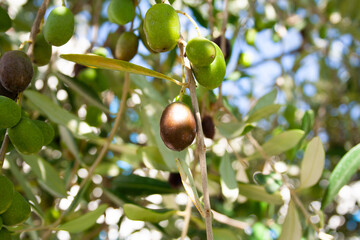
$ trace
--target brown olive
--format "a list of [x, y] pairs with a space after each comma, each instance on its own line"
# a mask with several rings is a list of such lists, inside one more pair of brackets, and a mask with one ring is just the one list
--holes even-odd
[[[229, 40], [225, 38], [226, 53], [225, 51], [225, 53], [223, 52], [225, 60], [227, 61], [230, 57], [232, 48], [231, 45], [230, 41]], [[221, 36], [218, 37], [213, 40], [214, 44], [215, 42], [220, 48], [221, 46]]]
[[177, 189], [182, 186], [181, 175], [179, 173], [175, 173], [171, 172], [168, 179], [168, 183], [170, 184], [172, 188]]
[[215, 134], [215, 128], [212, 117], [208, 115], [205, 115], [202, 119], [202, 127], [204, 135], [208, 138], [213, 139]]
[[27, 88], [31, 81], [33, 76], [33, 67], [30, 59], [24, 52], [16, 50], [12, 50], [14, 51], [9, 51], [4, 54], [0, 60], [0, 82], [5, 89], [13, 93], [18, 93], [23, 91]]
[[192, 143], [195, 137], [196, 133], [196, 122], [192, 112], [188, 106], [182, 103], [176, 102], [172, 103], [166, 107], [162, 114], [160, 122], [160, 135], [165, 145], [170, 149], [176, 151], [182, 151]]

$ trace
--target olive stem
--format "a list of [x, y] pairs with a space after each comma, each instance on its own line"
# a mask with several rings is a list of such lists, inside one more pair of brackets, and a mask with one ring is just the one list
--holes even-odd
[[213, 11], [212, 0], [207, 0], [208, 4], [208, 16], [209, 14], [208, 18], [209, 20], [208, 23], [209, 21], [210, 37], [212, 40], [213, 36], [214, 22]]
[[189, 60], [184, 57], [186, 42], [181, 38], [178, 43], [178, 48], [179, 46], [181, 58], [183, 58], [185, 63], [185, 72], [187, 80], [189, 84], [190, 94], [195, 116], [197, 127], [196, 135], [196, 139], [198, 154], [200, 162], [201, 181], [203, 190], [204, 210], [206, 228], [207, 240], [213, 240], [212, 219], [210, 201], [208, 188], [207, 171], [206, 158], [203, 129], [202, 128], [198, 102], [196, 94], [196, 89], [195, 80], [193, 76]]
[[177, 13], [185, 15], [191, 22], [194, 26], [197, 32], [199, 37], [200, 37], [202, 36], [200, 32], [200, 30], [197, 24], [191, 16], [184, 12], [180, 10], [176, 10]]
[[31, 44], [35, 42], [36, 36], [40, 30], [40, 25], [43, 19], [50, 0], [44, 0], [41, 5], [38, 11], [31, 30], [30, 36], [29, 43], [30, 41], [30, 46], [27, 53], [28, 54], [31, 59], [32, 57], [34, 46], [34, 44]]
[[185, 209], [184, 224], [181, 235], [181, 240], [184, 240], [186, 238], [188, 231], [189, 224], [190, 222], [191, 214], [192, 202], [188, 196], [187, 204]]
[[93, 10], [92, 27], [93, 25], [92, 38], [91, 43], [89, 48], [87, 51], [87, 52], [91, 52], [98, 38], [99, 28], [99, 23], [100, 11], [97, 10], [101, 8], [101, 0], [97, 0], [95, 3], [95, 7]]

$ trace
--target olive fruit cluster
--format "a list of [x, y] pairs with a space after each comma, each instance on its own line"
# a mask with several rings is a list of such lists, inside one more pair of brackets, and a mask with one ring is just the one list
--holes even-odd
[[213, 89], [219, 86], [222, 82], [224, 78], [226, 71], [226, 63], [222, 52], [218, 45], [205, 38], [199, 37], [195, 37], [188, 42], [185, 52], [187, 57], [191, 63], [192, 69], [196, 79], [198, 83], [205, 87], [209, 89]]
[[195, 137], [196, 133], [196, 122], [192, 112], [188, 106], [182, 103], [176, 102], [168, 105], [164, 110], [161, 117], [160, 122], [160, 135], [165, 145], [170, 149], [176, 151], [182, 151], [192, 143]]
[[[0, 96], [0, 109], [3, 111], [0, 111], [0, 130], [8, 128], [8, 135], [11, 141], [11, 142], [18, 151], [24, 154], [29, 154], [36, 153], [45, 145], [49, 144], [52, 140], [54, 136], [54, 130], [51, 125], [43, 121], [37, 120], [32, 120], [27, 117], [22, 113], [20, 108], [15, 102], [8, 98], [4, 96]], [[4, 131], [1, 131], [3, 135]]]
[[0, 239], [5, 240], [11, 239], [11, 235], [5, 226], [14, 226], [19, 225], [28, 219], [31, 213], [30, 205], [19, 192], [16, 191], [13, 184], [6, 176], [0, 175], [0, 193], [1, 191], [0, 198]]
[[72, 13], [67, 7], [61, 6], [62, 7], [57, 7], [51, 11], [45, 23], [43, 30], [44, 37], [47, 42], [52, 45], [57, 46], [61, 46], [68, 42], [72, 36], [74, 32], [74, 17]]

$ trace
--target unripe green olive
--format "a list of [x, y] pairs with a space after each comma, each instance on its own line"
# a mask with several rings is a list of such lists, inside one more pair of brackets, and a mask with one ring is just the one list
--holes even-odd
[[33, 120], [33, 123], [41, 130], [43, 137], [43, 145], [47, 145], [51, 143], [55, 135], [55, 132], [53, 128], [49, 123], [39, 120]]
[[119, 38], [116, 45], [115, 52], [115, 57], [120, 60], [129, 61], [136, 55], [138, 47], [138, 37], [132, 32], [124, 32]]
[[3, 87], [10, 92], [15, 93], [21, 92], [27, 88], [32, 79], [33, 75], [33, 67], [29, 57], [22, 51], [15, 50], [11, 51], [5, 53], [0, 60], [0, 82]]
[[149, 52], [153, 53], [157, 53], [156, 51], [152, 50], [148, 43], [145, 32], [144, 33], [143, 23], [142, 21], [138, 29], [139, 36], [145, 47], [147, 48]]
[[144, 33], [145, 31], [147, 41], [151, 49], [157, 52], [164, 52], [172, 50], [176, 45], [179, 39], [180, 35], [180, 23], [179, 18], [176, 12], [173, 7], [167, 4], [161, 3], [152, 6], [147, 12], [145, 16], [144, 23]]
[[226, 65], [224, 57], [220, 48], [216, 45], [215, 44], [216, 50], [216, 56], [214, 61], [208, 66], [200, 67], [193, 65], [192, 66], [192, 67], [195, 77], [199, 84], [209, 89], [213, 89], [219, 86], [223, 80], [226, 72]]
[[72, 36], [74, 32], [74, 17], [72, 13], [68, 8], [62, 6], [56, 8], [51, 11], [47, 19], [43, 30], [44, 36], [47, 42], [52, 45], [57, 46], [63, 45], [69, 41]]
[[9, 128], [14, 126], [20, 121], [21, 115], [21, 110], [19, 106], [11, 99], [4, 96], [0, 96], [0, 110], [1, 108], [0, 115], [0, 129], [3, 128]]
[[8, 226], [12, 226], [17, 225], [22, 223], [30, 217], [31, 211], [30, 205], [27, 201], [19, 192], [15, 191], [13, 196], [13, 200], [10, 206], [1, 216], [4, 225]]
[[7, 229], [3, 227], [3, 228], [0, 229], [0, 239], [3, 240], [12, 240], [12, 237], [10, 231], [7, 230]]
[[215, 46], [213, 42], [205, 38], [201, 37], [195, 37], [188, 42], [186, 46], [186, 55], [189, 60], [193, 65], [201, 67], [202, 66], [207, 66], [211, 64], [214, 60], [216, 55], [216, 50]]
[[196, 133], [196, 122], [192, 112], [189, 107], [182, 103], [176, 102], [172, 103], [165, 108], [162, 114], [160, 122], [160, 135], [165, 145], [170, 149], [176, 151], [182, 151], [192, 143], [195, 137]]
[[15, 191], [13, 183], [6, 177], [2, 175], [0, 175], [0, 188], [1, 192], [0, 199], [0, 214], [1, 214], [7, 210], [10, 206], [13, 200], [14, 191]]
[[21, 119], [17, 125], [13, 127], [8, 129], [8, 135], [12, 143], [18, 151], [24, 154], [31, 154], [36, 153], [42, 148], [44, 141], [43, 133], [41, 131], [38, 127], [33, 121], [26, 117], [21, 117]]
[[134, 4], [132, 0], [111, 0], [110, 4], [109, 4], [107, 12], [108, 12], [108, 16], [110, 21], [119, 25], [123, 25], [133, 20], [135, 16], [135, 8]]
[[12, 25], [12, 23], [11, 19], [8, 14], [6, 10], [1, 7], [0, 8], [0, 32], [4, 32], [8, 30]]
[[41, 66], [48, 64], [51, 58], [52, 52], [52, 46], [45, 40], [44, 35], [40, 33], [40, 34], [37, 35], [36, 38], [34, 45], [33, 57], [33, 61], [36, 65]]

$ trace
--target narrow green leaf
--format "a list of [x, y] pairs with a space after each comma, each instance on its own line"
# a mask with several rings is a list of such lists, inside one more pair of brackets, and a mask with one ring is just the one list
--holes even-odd
[[80, 164], [85, 165], [81, 158], [80, 157], [80, 153], [77, 145], [71, 133], [68, 129], [63, 126], [59, 125], [58, 127], [59, 129], [59, 133], [62, 140], [68, 148], [75, 158]]
[[169, 169], [163, 159], [157, 147], [153, 146], [143, 146], [145, 147], [140, 147], [137, 152], [139, 156], [142, 160], [146, 167], [151, 168], [149, 169], [154, 169], [166, 171], [169, 171]]
[[275, 113], [280, 109], [281, 105], [279, 104], [273, 104], [261, 108], [254, 111], [247, 117], [246, 122], [249, 123], [255, 122], [259, 120], [267, 117]]
[[79, 54], [62, 54], [60, 57], [69, 61], [72, 61], [82, 65], [99, 68], [103, 69], [114, 70], [132, 73], [137, 74], [159, 78], [171, 81], [180, 85], [180, 82], [172, 78], [160, 73], [128, 62], [119, 60], [102, 57], [97, 55]]
[[127, 217], [132, 220], [139, 221], [151, 222], [156, 223], [168, 219], [176, 213], [176, 210], [162, 209], [150, 209], [146, 208], [133, 204], [128, 204], [128, 203], [123, 205], [124, 212]]
[[84, 138], [84, 135], [88, 137], [97, 137], [93, 132], [88, 124], [82, 121], [75, 115], [65, 110], [58, 105], [53, 102], [46, 96], [38, 92], [31, 90], [25, 90], [24, 94], [36, 107], [53, 122], [65, 126], [77, 137]]
[[347, 183], [349, 182], [351, 178], [356, 172], [360, 166], [360, 143], [347, 152], [338, 163], [333, 171], [330, 176], [329, 183], [322, 201], [322, 209], [329, 204], [337, 194], [340, 189]]
[[108, 108], [100, 101], [99, 97], [95, 96], [91, 93], [78, 84], [75, 80], [63, 74], [59, 73], [55, 73], [56, 76], [73, 90], [79, 94], [85, 101], [94, 106], [98, 108], [102, 111], [108, 114], [111, 114]]
[[258, 100], [254, 107], [251, 109], [247, 115], [249, 116], [253, 114], [256, 111], [265, 107], [273, 104], [276, 99], [277, 95], [277, 89], [274, 89], [268, 93], [260, 98]]
[[239, 194], [244, 196], [250, 199], [258, 201], [263, 201], [271, 204], [275, 204], [278, 205], [283, 204], [283, 201], [280, 194], [277, 192], [273, 194], [269, 194], [265, 191], [264, 187], [252, 184], [238, 183], [239, 193]]
[[199, 197], [198, 194], [193, 177], [189, 168], [185, 160], [181, 160], [177, 158], [176, 159], [176, 163], [180, 173], [182, 182], [186, 192], [191, 200], [198, 210], [201, 215], [204, 216], [204, 209]]
[[234, 170], [231, 165], [231, 161], [230, 160], [229, 155], [226, 151], [221, 161], [219, 169], [220, 177], [220, 181], [222, 192], [222, 193], [230, 202], [234, 202], [237, 198], [239, 194], [239, 190], [237, 184], [236, 178]]
[[321, 176], [322, 172], [324, 168], [325, 158], [325, 152], [323, 146], [319, 137], [314, 137], [308, 144], [301, 164], [300, 179], [300, 188], [305, 188], [310, 187], [316, 184], [319, 180]]
[[230, 139], [240, 136], [244, 135], [249, 132], [254, 128], [254, 126], [250, 124], [246, 124], [238, 122], [221, 123], [221, 122], [216, 125], [216, 126], [220, 133], [220, 134], [224, 136], [225, 138]]
[[152, 178], [135, 175], [134, 174], [126, 176], [121, 174], [112, 181], [114, 191], [122, 194], [135, 196], [139, 195], [162, 194], [168, 194], [177, 193], [178, 191], [174, 189], [170, 186], [168, 182]]
[[106, 205], [108, 204], [101, 204], [96, 210], [89, 212], [88, 212], [81, 216], [75, 219], [65, 223], [61, 225], [56, 229], [58, 230], [62, 230], [67, 231], [71, 233], [79, 233], [84, 231], [96, 224], [96, 220], [103, 214], [108, 206]]
[[163, 95], [155, 88], [151, 82], [147, 81], [145, 77], [144, 76], [134, 75], [133, 77], [132, 75], [131, 81], [140, 89], [141, 89], [145, 96], [153, 101], [160, 103], [160, 105], [164, 107], [168, 104], [168, 100], [164, 98], [164, 95]]
[[39, 182], [45, 189], [47, 191], [55, 197], [66, 197], [66, 191], [64, 183], [60, 178], [58, 174], [58, 171], [50, 164], [46, 161], [40, 157], [36, 155], [21, 155], [21, 156], [26, 163], [31, 167], [31, 169], [36, 176]]
[[282, 230], [280, 235], [279, 240], [290, 240], [288, 239], [295, 240], [300, 240], [302, 237], [302, 229], [301, 224], [295, 205], [291, 200], [288, 207], [288, 211], [283, 224], [282, 226]]
[[[275, 136], [268, 141], [264, 144], [263, 143], [262, 148], [267, 155], [270, 156], [278, 155], [296, 146], [300, 140], [301, 140], [304, 135], [304, 131], [296, 129], [297, 130], [290, 130], [283, 132], [278, 135]], [[254, 154], [249, 157], [249, 160], [258, 159], [256, 158], [261, 158], [261, 154], [259, 152], [255, 152]]]

